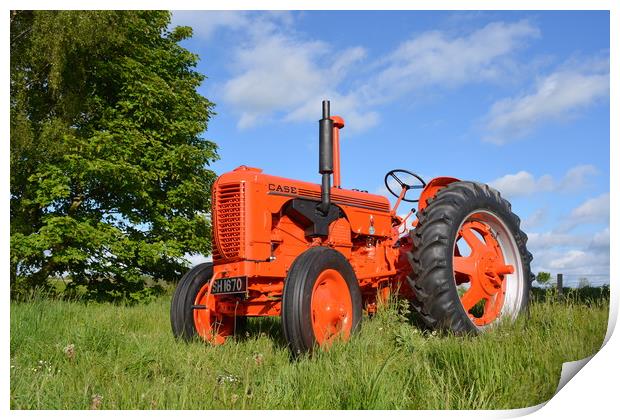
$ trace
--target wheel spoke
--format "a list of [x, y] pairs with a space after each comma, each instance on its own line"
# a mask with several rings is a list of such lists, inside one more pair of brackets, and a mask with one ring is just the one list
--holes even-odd
[[464, 274], [470, 277], [470, 278], [474, 276], [476, 271], [476, 260], [470, 256], [466, 257], [458, 256], [453, 257], [453, 270], [458, 273]]
[[479, 301], [488, 297], [484, 291], [477, 282], [473, 281], [472, 282], [470, 287], [461, 298], [461, 302], [466, 312], [469, 312]]
[[492, 298], [487, 299], [484, 305], [483, 319], [489, 316], [494, 309], [496, 298], [497, 300], [497, 295]]
[[475, 320], [477, 325], [485, 325], [491, 322], [496, 319], [500, 316], [504, 301], [504, 293], [501, 289], [493, 295], [489, 296], [486, 300], [482, 317]]
[[394, 174], [392, 174], [392, 177], [399, 183], [401, 187], [404, 185], [403, 181], [402, 181]]
[[463, 238], [466, 242], [470, 248], [472, 254], [478, 254], [482, 252], [488, 246], [483, 242], [476, 236], [471, 228], [467, 227], [463, 227], [461, 230], [461, 234]]

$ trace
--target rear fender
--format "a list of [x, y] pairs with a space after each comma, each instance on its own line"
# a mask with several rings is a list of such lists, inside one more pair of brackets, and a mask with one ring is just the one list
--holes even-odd
[[431, 180], [425, 187], [420, 195], [419, 199], [418, 208], [418, 212], [420, 212], [428, 205], [428, 200], [434, 197], [437, 193], [440, 190], [451, 183], [460, 181], [459, 179], [450, 177], [436, 177]]

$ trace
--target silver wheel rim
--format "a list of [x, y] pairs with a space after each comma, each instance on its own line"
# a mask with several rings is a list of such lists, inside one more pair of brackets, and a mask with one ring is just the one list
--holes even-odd
[[[519, 314], [523, 304], [525, 287], [525, 274], [518, 246], [513, 235], [507, 226], [501, 218], [493, 212], [488, 210], [477, 210], [468, 214], [463, 220], [456, 231], [459, 232], [465, 223], [471, 221], [479, 221], [487, 225], [496, 239], [503, 255], [506, 265], [511, 265], [515, 268], [513, 273], [504, 275], [505, 289], [504, 301], [499, 316], [493, 321], [488, 324], [480, 326], [473, 323], [480, 331], [495, 325], [503, 319], [509, 319], [514, 320]], [[457, 243], [457, 234], [452, 248], [453, 252]]]

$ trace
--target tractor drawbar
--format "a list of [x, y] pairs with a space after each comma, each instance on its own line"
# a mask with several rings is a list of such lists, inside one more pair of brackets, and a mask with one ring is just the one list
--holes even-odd
[[333, 133], [334, 123], [330, 116], [330, 103], [327, 99], [322, 102], [322, 118], [319, 122], [319, 172], [322, 176], [321, 193], [321, 202], [318, 208], [323, 214], [327, 214], [330, 206], [330, 199], [331, 179], [330, 177], [333, 172]]

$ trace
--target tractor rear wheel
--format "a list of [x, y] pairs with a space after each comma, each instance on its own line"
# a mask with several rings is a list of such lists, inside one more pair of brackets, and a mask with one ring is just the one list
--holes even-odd
[[213, 275], [213, 263], [203, 263], [194, 267], [183, 276], [176, 287], [172, 300], [170, 314], [172, 330], [175, 337], [189, 341], [198, 335], [205, 341], [214, 344], [223, 344], [227, 337], [239, 332], [245, 328], [246, 318], [239, 316], [235, 318], [218, 314], [211, 309], [215, 307], [215, 297], [209, 293], [209, 283]]
[[362, 295], [353, 268], [342, 254], [332, 249], [323, 247], [313, 247], [297, 257], [289, 270], [284, 287], [281, 315], [284, 335], [293, 354], [297, 355], [312, 351], [315, 346], [328, 346], [338, 339], [348, 340], [352, 333], [358, 330], [362, 314]]
[[520, 230], [520, 220], [511, 210], [510, 204], [495, 190], [484, 184], [463, 181], [450, 184], [438, 192], [418, 215], [418, 225], [411, 233], [413, 247], [409, 257], [413, 271], [408, 280], [415, 292], [414, 307], [428, 327], [449, 330], [456, 333], [477, 333], [505, 318], [514, 318], [527, 309], [531, 282], [534, 277], [530, 269], [531, 255], [526, 249], [527, 235]]

